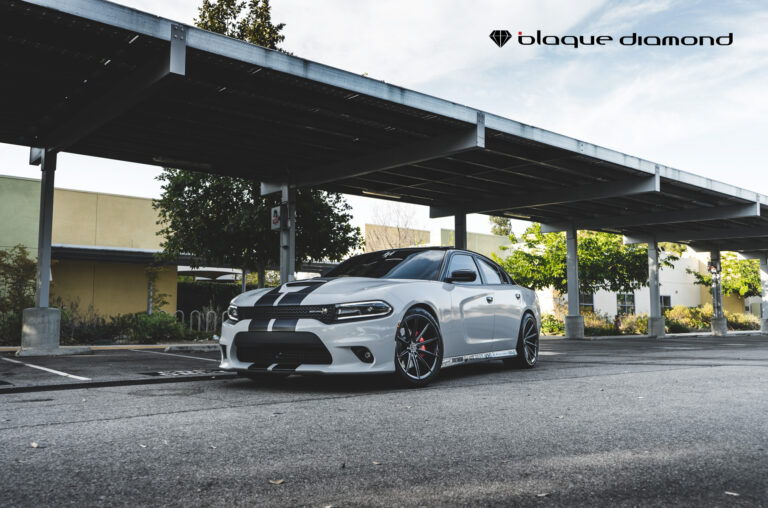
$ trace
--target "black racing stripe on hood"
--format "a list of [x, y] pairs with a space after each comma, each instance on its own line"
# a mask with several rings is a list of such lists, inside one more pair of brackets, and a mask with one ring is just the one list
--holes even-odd
[[270, 291], [266, 293], [255, 302], [255, 305], [273, 305], [276, 300], [280, 297], [280, 286], [277, 286]]
[[268, 330], [268, 325], [271, 319], [251, 319], [248, 326], [248, 330], [253, 332], [258, 331], [264, 332]]
[[306, 287], [296, 292], [286, 294], [277, 304], [277, 306], [298, 305], [306, 298], [306, 296], [327, 282], [326, 280], [311, 283], [311, 285], [307, 283]]
[[276, 319], [272, 327], [272, 332], [294, 332], [298, 323], [298, 319]]

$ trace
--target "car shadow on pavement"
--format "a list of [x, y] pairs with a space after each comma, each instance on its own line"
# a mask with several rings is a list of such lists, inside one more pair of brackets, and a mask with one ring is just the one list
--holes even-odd
[[[345, 374], [335, 375], [292, 375], [288, 377], [271, 376], [254, 380], [242, 378], [235, 382], [237, 387], [249, 390], [264, 390], [279, 392], [339, 393], [360, 393], [404, 390], [408, 388], [400, 384], [393, 374], [359, 375]], [[453, 382], [460, 381], [496, 374], [501, 375], [505, 372], [514, 372], [499, 361], [455, 366], [441, 371], [437, 379], [431, 383], [430, 387], [449, 385]]]

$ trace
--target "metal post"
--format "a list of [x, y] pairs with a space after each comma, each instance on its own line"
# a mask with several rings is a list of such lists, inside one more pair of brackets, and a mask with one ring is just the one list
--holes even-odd
[[713, 316], [711, 326], [713, 335], [718, 336], [725, 336], [727, 332], [727, 322], [724, 316], [722, 301], [721, 278], [721, 265], [720, 250], [711, 250], [710, 272], [712, 276], [712, 285], [711, 289], [712, 293]]
[[41, 158], [41, 186], [39, 220], [38, 251], [38, 256], [36, 286], [36, 298], [35, 303], [37, 308], [44, 308], [49, 306], [51, 263], [51, 249], [54, 183], [57, 154], [53, 152], [43, 151]]
[[567, 289], [568, 311], [565, 321], [565, 337], [571, 339], [580, 339], [584, 338], [584, 318], [580, 315], [579, 298], [580, 294], [579, 290], [578, 271], [578, 250], [577, 231], [574, 225], [566, 230], [566, 239]]
[[281, 243], [280, 262], [280, 279], [281, 283], [285, 283], [294, 280], [295, 274], [295, 230], [296, 208], [296, 190], [287, 184], [283, 184], [281, 188], [282, 192], [282, 204], [281, 217], [284, 213], [286, 218], [282, 220], [282, 224], [280, 234]]
[[763, 334], [768, 334], [768, 253], [762, 253], [760, 257], [760, 274], [762, 291], [761, 310], [761, 330]]
[[[20, 356], [39, 356], [63, 354], [64, 350], [59, 348], [60, 330], [60, 312], [58, 308], [49, 308], [51, 261], [52, 218], [54, 193], [54, 175], [56, 167], [56, 152], [34, 148], [30, 152], [30, 163], [40, 163], [42, 172], [39, 218], [38, 257], [36, 283], [35, 307], [22, 310], [22, 327], [21, 348], [16, 354]], [[68, 350], [65, 354], [80, 354], [88, 348], [82, 348], [77, 351]]]
[[648, 242], [647, 246], [648, 252], [649, 280], [650, 308], [650, 314], [648, 322], [648, 335], [652, 337], [662, 338], [665, 334], [665, 319], [661, 312], [659, 273], [658, 250], [656, 239]]
[[245, 268], [242, 269], [241, 282], [241, 293], [245, 293], [247, 290], [247, 285], [246, 280], [248, 272]]
[[467, 249], [467, 237], [466, 214], [462, 212], [457, 212], [454, 217], [454, 221], [455, 225], [454, 230], [454, 244], [455, 248], [460, 249]]

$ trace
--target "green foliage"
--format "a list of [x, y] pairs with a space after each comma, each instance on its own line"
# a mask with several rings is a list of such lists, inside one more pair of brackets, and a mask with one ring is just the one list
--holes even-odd
[[[711, 304], [707, 303], [700, 307], [692, 307], [676, 306], [666, 311], [665, 316], [668, 332], [673, 333], [700, 332], [701, 331], [706, 332], [710, 330], [713, 313], [713, 308]], [[760, 319], [752, 314], [736, 313], [731, 313], [726, 311], [724, 313], [729, 330], [756, 330], [760, 329]]]
[[[195, 255], [193, 266], [207, 265], [236, 267], [256, 271], [279, 263], [279, 234], [270, 230], [269, 217], [271, 207], [280, 204], [277, 196], [261, 197], [258, 182], [195, 172], [165, 168], [158, 178], [163, 183], [163, 195], [154, 204], [160, 215], [163, 255], [173, 259], [184, 253]], [[342, 195], [307, 189], [297, 191], [296, 260], [317, 259], [340, 260], [348, 251], [357, 247], [361, 241], [360, 229], [350, 226], [350, 207]]]
[[[631, 292], [648, 284], [648, 268], [647, 247], [637, 245], [624, 245], [620, 235], [587, 231], [578, 231], [579, 278], [580, 292], [591, 293], [601, 289], [618, 292]], [[525, 231], [520, 240], [511, 235], [511, 239], [518, 243], [508, 248], [510, 253], [504, 260], [494, 254], [495, 260], [508, 272], [517, 283], [535, 289], [551, 288], [564, 295], [567, 290], [566, 263], [566, 238], [564, 233], [542, 233], [540, 224], [534, 223]], [[661, 265], [671, 267], [678, 258], [672, 254], [661, 256]]]
[[[723, 294], [734, 294], [742, 297], [761, 296], [761, 286], [759, 266], [759, 261], [755, 260], [739, 259], [735, 253], [729, 252], [724, 252], [721, 256], [721, 285]], [[708, 273], [703, 274], [688, 268], [685, 270], [696, 278], [695, 283], [701, 285], [712, 288], [712, 275]]]
[[508, 236], [512, 234], [511, 219], [506, 217], [498, 216], [492, 216], [488, 218], [492, 225], [491, 232], [495, 235], [504, 236]]
[[60, 336], [62, 344], [110, 344], [119, 343], [142, 344], [163, 343], [204, 338], [211, 338], [212, 333], [198, 332], [190, 330], [177, 321], [175, 317], [162, 312], [156, 312], [150, 315], [143, 312], [132, 314], [121, 314], [107, 317], [98, 315], [91, 306], [84, 310], [79, 308], [79, 302], [71, 302], [65, 307], [60, 300], [56, 302], [61, 311], [61, 323]]
[[22, 317], [22, 309], [34, 306], [36, 263], [29, 255], [28, 249], [20, 244], [8, 249], [0, 251], [0, 345], [18, 345], [21, 339]]
[[162, 267], [153, 267], [155, 266], [146, 268], [146, 271], [148, 282], [152, 289], [151, 294], [151, 306], [153, 312], [159, 311], [163, 307], [169, 304], [168, 298], [172, 295], [160, 292], [156, 282], [159, 277], [160, 272], [164, 271]]
[[194, 21], [198, 27], [272, 49], [278, 49], [278, 45], [286, 38], [281, 33], [286, 24], [281, 23], [276, 25], [271, 22], [271, 7], [268, 0], [204, 0], [198, 11], [198, 17]]
[[558, 319], [555, 315], [551, 314], [543, 314], [541, 318], [541, 334], [550, 336], [557, 335], [564, 335], [565, 329], [564, 323], [562, 319]]

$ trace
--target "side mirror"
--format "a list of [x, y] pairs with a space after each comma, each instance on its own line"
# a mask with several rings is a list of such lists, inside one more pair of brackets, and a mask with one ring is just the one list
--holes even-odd
[[452, 272], [446, 281], [450, 283], [455, 282], [473, 282], [477, 279], [477, 275], [475, 271], [467, 269], [462, 269], [460, 270], [456, 270]]

